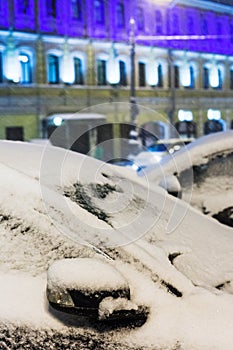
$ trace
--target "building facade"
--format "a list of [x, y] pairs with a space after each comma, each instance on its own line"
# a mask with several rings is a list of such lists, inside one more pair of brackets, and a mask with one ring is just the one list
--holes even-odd
[[[105, 114], [110, 122], [118, 121], [125, 122], [130, 121], [130, 113], [127, 106], [134, 88], [136, 100], [139, 106], [137, 120], [139, 125], [152, 120], [170, 121], [174, 124], [178, 121], [193, 120], [197, 126], [197, 136], [203, 135], [205, 122], [209, 120], [222, 120], [223, 129], [232, 128], [233, 110], [233, 7], [205, 0], [194, 0], [190, 2], [186, 0], [171, 1], [166, 4], [150, 0], [0, 0], [0, 138], [27, 140], [43, 136], [43, 120], [54, 113], [75, 112], [94, 109], [98, 105], [106, 104]], [[132, 47], [134, 51], [134, 79], [132, 87]], [[113, 113], [111, 106], [118, 104]]]

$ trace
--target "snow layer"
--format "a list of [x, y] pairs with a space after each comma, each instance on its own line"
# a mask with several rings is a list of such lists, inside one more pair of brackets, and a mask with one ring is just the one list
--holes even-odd
[[[0, 286], [0, 325], [8, 326], [17, 324], [22, 327], [41, 330], [51, 328], [51, 332], [61, 332], [68, 337], [71, 331], [81, 336], [91, 328], [79, 320], [71, 325], [69, 317], [59, 316], [48, 308], [45, 295], [47, 270], [52, 263], [58, 259], [79, 257], [100, 258], [114, 266], [130, 285], [132, 304], [145, 305], [149, 310], [148, 320], [142, 327], [107, 330], [103, 334], [97, 330], [91, 330], [95, 344], [106, 342], [116, 348], [150, 349], [219, 350], [233, 348], [233, 298], [232, 294], [233, 274], [233, 239], [232, 230], [201, 214], [183, 201], [167, 195], [166, 191], [147, 182], [147, 178], [138, 178], [132, 173], [79, 154], [52, 147], [44, 148], [42, 145], [0, 141], [0, 186], [1, 190], [0, 207]], [[76, 183], [83, 196], [77, 196], [77, 201], [65, 196], [67, 188], [72, 192]], [[107, 222], [100, 219], [93, 210], [97, 208], [108, 216]], [[105, 270], [104, 266], [95, 285], [104, 280]], [[116, 190], [107, 193], [103, 190], [107, 184]], [[54, 343], [54, 349], [63, 349], [58, 345]], [[88, 341], [87, 349], [94, 348]], [[85, 205], [79, 204], [82, 198]]]
[[112, 266], [110, 264], [107, 264], [99, 259], [91, 258], [78, 258], [74, 259], [61, 259], [57, 261], [49, 268], [48, 273], [48, 279], [50, 288], [55, 288], [58, 286], [64, 289], [74, 289], [86, 291], [95, 289], [96, 290], [102, 290], [106, 291], [108, 290], [125, 289], [129, 288], [127, 282], [123, 275]]

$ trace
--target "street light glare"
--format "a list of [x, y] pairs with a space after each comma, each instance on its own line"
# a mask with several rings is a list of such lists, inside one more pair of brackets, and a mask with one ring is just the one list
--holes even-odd
[[135, 19], [131, 17], [130, 20], [130, 25], [134, 25], [135, 23]]
[[175, 6], [179, 1], [180, 0], [152, 0], [152, 2], [156, 3], [158, 5], [168, 5], [169, 8], [171, 8]]

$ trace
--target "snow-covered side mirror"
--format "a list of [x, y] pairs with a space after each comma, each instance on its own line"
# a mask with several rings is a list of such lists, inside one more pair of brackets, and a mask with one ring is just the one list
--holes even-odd
[[147, 308], [143, 306], [139, 306], [131, 300], [130, 288], [126, 279], [110, 262], [106, 262], [102, 260], [93, 258], [76, 258], [72, 259], [65, 259], [59, 260], [53, 263], [48, 270], [47, 279], [47, 297], [51, 307], [63, 312], [91, 318], [99, 322], [113, 322], [122, 323], [135, 321], [139, 325], [143, 324], [146, 320], [148, 312]]
[[162, 179], [160, 180], [159, 185], [159, 186], [163, 188], [170, 194], [178, 198], [182, 198], [182, 191], [181, 186], [179, 182], [179, 181], [175, 175], [169, 175], [171, 176], [166, 176]]

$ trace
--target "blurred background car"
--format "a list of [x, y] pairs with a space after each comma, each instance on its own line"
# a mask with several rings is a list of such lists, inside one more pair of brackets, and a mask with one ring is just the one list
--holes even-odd
[[154, 164], [148, 166], [142, 171], [138, 171], [138, 175], [143, 177], [146, 176], [151, 183], [159, 183], [165, 176], [176, 176], [180, 184], [183, 196], [188, 201], [195, 207], [207, 214], [232, 227], [233, 225], [232, 215], [233, 203], [232, 177], [233, 169], [233, 130], [207, 135], [193, 141], [186, 146], [168, 156], [163, 157], [159, 165]]

